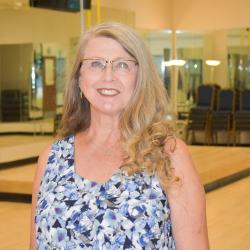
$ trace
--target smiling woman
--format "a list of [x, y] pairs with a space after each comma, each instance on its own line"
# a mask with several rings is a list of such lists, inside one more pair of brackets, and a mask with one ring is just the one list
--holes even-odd
[[80, 43], [70, 80], [66, 89], [60, 139], [55, 142], [40, 155], [33, 193], [33, 210], [31, 237], [31, 249], [163, 249], [195, 249], [204, 250], [208, 249], [205, 209], [204, 192], [188, 152], [184, 143], [176, 138], [165, 118], [167, 114], [168, 104], [165, 88], [157, 73], [150, 54], [141, 39], [130, 27], [117, 23], [104, 23], [96, 26], [85, 33]]
[[[86, 47], [80, 72], [79, 85], [82, 92], [90, 104], [90, 109], [92, 120], [96, 110], [107, 115], [115, 115], [119, 116], [129, 102], [135, 87], [137, 74], [136, 61], [133, 57], [128, 54], [118, 42], [113, 39], [106, 37], [91, 38]], [[91, 58], [99, 58], [97, 59], [89, 59]]]

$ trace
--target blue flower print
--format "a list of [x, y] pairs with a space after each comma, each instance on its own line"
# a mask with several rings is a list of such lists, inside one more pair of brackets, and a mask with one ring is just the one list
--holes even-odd
[[74, 136], [69, 136], [55, 142], [49, 155], [47, 164], [38, 195], [37, 205], [35, 218], [36, 228], [36, 241], [38, 250], [82, 250], [153, 250], [174, 250], [175, 248], [172, 232], [172, 227], [170, 219], [170, 210], [167, 197], [156, 176], [142, 172], [129, 176], [124, 171], [120, 170], [114, 173], [108, 181], [103, 184], [96, 183], [78, 175], [75, 170], [74, 155]]

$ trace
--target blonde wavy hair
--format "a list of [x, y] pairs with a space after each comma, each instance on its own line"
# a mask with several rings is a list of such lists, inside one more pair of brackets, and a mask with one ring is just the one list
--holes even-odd
[[[81, 60], [84, 56], [86, 46], [91, 39], [97, 37], [108, 37], [113, 39], [119, 43], [138, 63], [137, 80], [135, 88], [130, 100], [120, 117], [120, 126], [123, 148], [124, 146], [125, 157], [122, 167], [130, 175], [142, 171], [146, 171], [150, 174], [156, 174], [165, 188], [176, 180], [176, 178], [171, 167], [169, 154], [165, 148], [167, 141], [172, 141], [170, 149], [174, 149], [175, 143], [173, 133], [166, 119], [169, 105], [166, 90], [155, 68], [151, 55], [142, 40], [133, 29], [123, 24], [113, 23], [103, 23], [96, 26], [87, 31], [80, 40], [77, 54], [71, 75], [65, 92], [63, 114], [61, 124], [61, 136], [67, 136], [85, 130], [89, 127], [91, 122], [90, 109], [90, 104], [86, 98], [81, 99], [79, 85], [79, 73], [81, 65]], [[173, 138], [172, 140], [167, 139]]]

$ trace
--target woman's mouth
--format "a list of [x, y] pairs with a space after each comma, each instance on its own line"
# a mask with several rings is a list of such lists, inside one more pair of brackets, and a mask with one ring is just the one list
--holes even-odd
[[119, 94], [121, 92], [115, 89], [101, 88], [96, 90], [98, 91], [98, 93], [104, 96], [115, 96]]

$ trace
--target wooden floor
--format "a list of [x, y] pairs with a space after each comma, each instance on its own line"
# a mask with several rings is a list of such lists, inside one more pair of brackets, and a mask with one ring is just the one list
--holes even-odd
[[211, 182], [236, 173], [245, 169], [250, 168], [250, 147], [238, 147], [206, 146], [189, 146], [189, 149], [194, 161], [203, 184], [206, 184]]
[[2, 202], [0, 202], [0, 222], [1, 220], [0, 227], [0, 249], [7, 250], [28, 250], [29, 241], [30, 225], [30, 211], [31, 205], [26, 203]]
[[[211, 250], [241, 250], [250, 249], [250, 176], [239, 181], [206, 194], [208, 225]], [[203, 184], [206, 184], [250, 167], [250, 148], [230, 147], [188, 146], [191, 153]], [[17, 250], [28, 249], [30, 221], [30, 204], [0, 201], [0, 249], [10, 249]], [[2, 162], [13, 160], [21, 156], [21, 158], [38, 156], [39, 152], [54, 139], [53, 137], [37, 136], [1, 136], [0, 145], [0, 162], [3, 166]], [[36, 163], [9, 168], [0, 169], [0, 192], [4, 192], [26, 194], [31, 194], [33, 178], [36, 170]]]
[[[222, 147], [200, 146], [188, 146], [203, 184], [207, 184], [219, 179], [241, 171], [250, 167], [250, 147]], [[36, 163], [31, 164], [21, 165], [14, 168], [0, 169], [0, 192], [31, 194], [33, 180], [36, 168]], [[0, 164], [4, 154], [6, 162], [10, 159], [15, 159], [18, 157], [25, 157], [25, 155], [32, 156], [38, 156], [41, 151], [48, 145], [51, 143], [54, 138], [48, 136], [26, 137], [29, 139], [23, 144], [24, 138], [20, 136], [18, 137], [9, 137], [10, 139], [4, 148], [3, 138], [1, 136], [0, 151]], [[9, 141], [13, 142], [10, 147]], [[4, 138], [7, 140], [8, 137]]]
[[209, 193], [206, 195], [207, 205], [207, 212], [209, 235], [211, 250], [245, 250], [250, 249], [250, 177], [246, 178], [217, 190]]
[[1, 170], [0, 171], [0, 192], [7, 193], [27, 194], [31, 194], [32, 192], [33, 179], [35, 174], [36, 168], [36, 164], [26, 164], [28, 165], [18, 166], [18, 167]]
[[36, 136], [8, 135], [9, 136], [4, 135], [0, 135], [0, 164], [2, 165], [5, 163], [11, 162], [24, 159], [35, 157], [37, 157], [42, 150], [50, 143], [52, 142], [53, 138], [52, 136]]
[[[250, 187], [250, 177], [249, 177], [209, 193], [206, 195], [207, 201], [207, 212], [209, 236], [211, 250], [245, 250], [250, 249]], [[7, 202], [0, 202], [0, 219], [1, 223], [0, 230], [0, 249], [17, 250], [27, 250], [29, 242], [30, 218], [30, 204]]]

